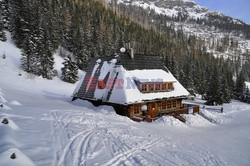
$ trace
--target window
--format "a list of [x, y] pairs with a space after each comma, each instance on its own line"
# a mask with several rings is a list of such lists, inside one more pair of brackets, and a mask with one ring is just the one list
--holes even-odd
[[167, 108], [171, 108], [171, 101], [167, 101]]
[[163, 91], [167, 90], [167, 84], [165, 83], [162, 84], [162, 89]]
[[140, 112], [140, 105], [134, 105], [134, 114], [139, 114]]
[[147, 84], [146, 83], [142, 83], [141, 86], [141, 90], [142, 92], [146, 92], [147, 90]]
[[166, 101], [162, 101], [162, 109], [166, 109]]
[[168, 83], [168, 90], [173, 90], [173, 83]]
[[148, 86], [148, 88], [150, 92], [154, 91], [154, 83], [149, 83]]
[[157, 102], [157, 109], [160, 110], [161, 110], [161, 102]]
[[156, 91], [160, 91], [161, 89], [161, 83], [155, 83], [155, 89]]
[[173, 103], [172, 104], [173, 108], [177, 107], [176, 106], [176, 100], [175, 100], [171, 102]]

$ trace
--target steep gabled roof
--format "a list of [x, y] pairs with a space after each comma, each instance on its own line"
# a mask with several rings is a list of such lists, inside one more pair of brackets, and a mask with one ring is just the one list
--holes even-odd
[[[185, 97], [189, 94], [187, 90], [180, 84], [168, 70], [164, 65], [161, 58], [157, 56], [153, 56], [135, 55], [132, 60], [128, 53], [120, 53], [109, 56], [98, 58], [93, 59], [89, 64], [87, 68], [85, 77], [81, 83], [80, 81], [81, 86], [78, 86], [77, 93], [75, 97], [92, 100], [101, 100], [105, 102], [115, 103], [120, 104], [129, 104], [151, 100], [157, 100], [161, 99]], [[145, 93], [141, 93], [139, 89], [136, 86], [136, 81], [144, 79], [148, 79], [148, 81], [155, 81], [160, 80], [160, 82], [174, 82], [174, 90], [170, 92]], [[98, 80], [104, 80], [105, 83], [114, 87], [112, 88], [99, 89], [97, 88], [91, 88], [91, 85], [89, 83], [89, 78], [94, 78], [94, 84], [96, 84]], [[119, 87], [118, 82], [122, 83], [122, 87]], [[111, 82], [106, 81], [111, 79]]]

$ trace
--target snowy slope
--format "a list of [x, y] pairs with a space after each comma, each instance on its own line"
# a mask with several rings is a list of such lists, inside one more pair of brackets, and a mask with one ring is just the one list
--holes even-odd
[[[56, 78], [52, 80], [46, 80], [39, 77], [31, 76], [22, 71], [22, 76], [18, 76], [19, 72], [19, 67], [20, 51], [9, 40], [5, 43], [0, 42], [0, 54], [2, 56], [4, 49], [8, 58], [4, 59], [0, 58], [1, 67], [0, 74], [0, 102], [4, 104], [0, 109], [0, 118], [9, 118], [9, 125], [0, 124], [0, 165], [64, 165], [68, 166], [81, 165], [198, 165], [249, 165], [250, 161], [249, 155], [250, 147], [250, 105], [234, 101], [230, 104], [224, 105], [224, 114], [218, 113], [214, 106], [201, 111], [203, 116], [197, 115], [188, 115], [186, 125], [171, 117], [162, 117], [158, 121], [151, 123], [141, 123], [133, 122], [129, 118], [116, 115], [112, 107], [106, 106], [95, 107], [90, 103], [86, 101], [80, 101], [70, 102], [71, 96], [76, 85], [65, 83]], [[8, 157], [15, 151], [17, 158], [12, 160]], [[203, 105], [203, 101], [197, 100], [193, 102]]]

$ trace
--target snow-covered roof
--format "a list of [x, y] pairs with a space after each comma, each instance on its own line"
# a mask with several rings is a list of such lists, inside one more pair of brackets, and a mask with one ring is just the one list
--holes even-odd
[[[128, 104], [146, 101], [149, 100], [156, 100], [165, 98], [169, 98], [182, 97], [186, 96], [189, 94], [187, 90], [176, 80], [170, 72], [166, 73], [168, 72], [161, 70], [144, 70], [140, 71], [136, 70], [132, 71], [128, 71], [121, 66], [116, 70], [119, 72], [118, 79], [126, 78], [125, 82], [124, 80], [124, 85], [122, 89], [117, 89], [116, 87], [118, 86], [115, 86], [109, 99], [109, 102], [118, 103], [124, 103]], [[173, 91], [166, 92], [162, 92], [142, 93], [136, 86], [132, 87], [133, 82], [130, 82], [132, 81], [134, 76], [140, 76], [140, 79], [143, 80], [149, 79], [150, 80], [159, 80], [163, 79], [163, 82], [167, 81], [175, 82], [173, 83], [174, 89]], [[158, 73], [156, 72], [160, 72], [156, 75], [152, 75]], [[142, 75], [137, 75], [140, 74]]]
[[170, 72], [167, 72], [161, 69], [153, 69], [149, 70], [146, 69], [142, 70], [138, 70], [126, 71], [129, 75], [131, 78], [135, 78], [139, 80], [143, 80], [140, 82], [169, 82], [173, 82], [177, 81], [174, 77]]
[[[167, 69], [163, 64], [160, 57], [154, 56], [155, 57], [149, 56], [135, 55], [135, 59], [131, 59], [128, 53], [122, 53], [117, 55], [95, 59], [91, 61], [87, 68], [86, 75], [84, 79], [77, 88], [79, 90], [76, 97], [81, 98], [93, 100], [102, 100], [103, 102], [107, 102], [121, 104], [127, 104], [138, 103], [151, 100], [159, 100], [161, 99], [186, 97], [189, 93], [176, 79]], [[173, 84], [174, 90], [171, 91], [159, 92], [142, 93], [137, 86], [137, 82], [172, 82]], [[106, 88], [97, 88], [98, 80], [103, 80], [106, 84]], [[89, 82], [89, 78], [93, 78], [93, 82]], [[113, 88], [109, 87], [113, 86]]]

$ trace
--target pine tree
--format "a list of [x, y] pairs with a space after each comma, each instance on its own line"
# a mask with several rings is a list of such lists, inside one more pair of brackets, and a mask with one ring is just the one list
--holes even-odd
[[13, 0], [9, 0], [9, 4], [11, 5], [10, 16], [10, 20], [11, 20], [10, 24], [11, 28], [10, 29], [12, 33], [12, 38], [18, 48], [22, 48], [23, 41], [24, 41], [26, 37], [30, 32], [30, 27], [31, 19], [33, 15], [33, 13], [31, 13], [31, 9], [30, 7], [31, 3], [24, 2], [24, 0], [17, 0], [19, 1]]
[[205, 96], [206, 102], [206, 104], [211, 105], [215, 105], [224, 103], [223, 102], [221, 95], [220, 84], [220, 82], [218, 72], [218, 70], [216, 64], [214, 64], [213, 72], [211, 74], [208, 85], [206, 92], [206, 98]]
[[248, 87], [245, 88], [244, 96], [244, 100], [243, 101], [247, 103], [250, 103], [250, 91]]
[[45, 33], [42, 45], [43, 46], [43, 50], [42, 48], [40, 56], [41, 66], [41, 70], [40, 72], [43, 78], [52, 79], [54, 76], [54, 69], [53, 71], [54, 60], [51, 50], [50, 46], [51, 44], [49, 40], [48, 41], [48, 37], [46, 31]]
[[235, 89], [234, 91], [234, 95], [235, 99], [239, 100], [243, 100], [244, 97], [243, 96], [245, 88], [245, 77], [243, 71], [244, 70], [241, 70], [236, 80]]
[[2, 21], [1, 14], [0, 12], [0, 41], [6, 41], [6, 35], [4, 31], [4, 25]]
[[224, 75], [221, 79], [221, 92], [223, 103], [230, 103], [231, 99], [231, 93], [229, 85], [228, 85], [226, 76]]
[[31, 57], [34, 55], [32, 50], [34, 47], [33, 43], [30, 39], [30, 36], [27, 36], [24, 42], [22, 51], [21, 66], [22, 69], [27, 72], [32, 73], [34, 72], [32, 66], [34, 66], [33, 62], [32, 61], [33, 58]]
[[71, 58], [67, 57], [69, 58], [65, 58], [65, 62], [63, 63], [64, 67], [60, 70], [62, 70], [62, 80], [70, 83], [75, 83], [78, 79], [78, 69], [75, 62], [72, 62]]
[[9, 29], [10, 17], [9, 7], [9, 3], [8, 0], [4, 0], [0, 1], [0, 8], [2, 12], [0, 12], [0, 14], [2, 17], [2, 22], [5, 29]]

